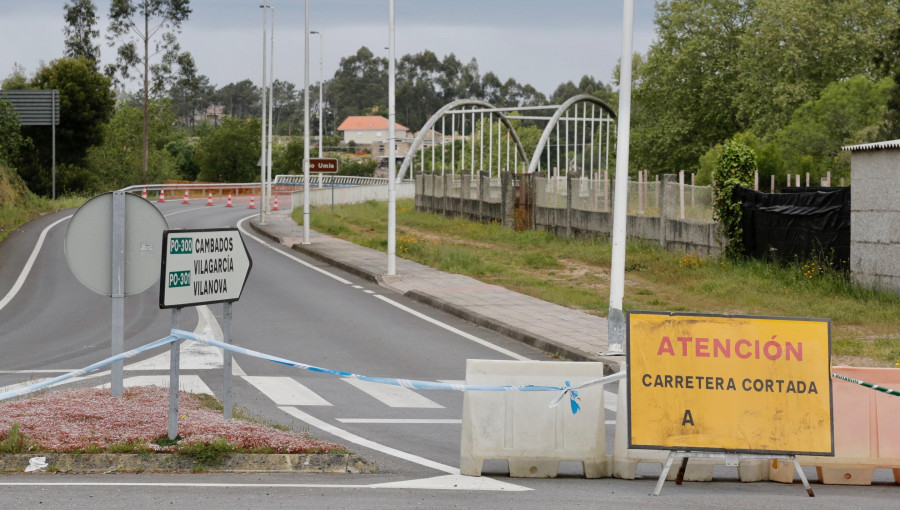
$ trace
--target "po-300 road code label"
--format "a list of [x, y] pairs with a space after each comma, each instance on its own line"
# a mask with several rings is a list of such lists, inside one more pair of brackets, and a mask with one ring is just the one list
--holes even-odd
[[826, 455], [833, 455], [830, 361], [830, 320], [768, 317], [749, 317], [651, 312], [628, 312], [629, 447], [640, 448]]
[[237, 300], [240, 296], [252, 263], [248, 252], [237, 229], [211, 229], [209, 230], [188, 230], [166, 231], [164, 235], [164, 244], [167, 248], [162, 262], [162, 271], [160, 295], [160, 308], [169, 308]]

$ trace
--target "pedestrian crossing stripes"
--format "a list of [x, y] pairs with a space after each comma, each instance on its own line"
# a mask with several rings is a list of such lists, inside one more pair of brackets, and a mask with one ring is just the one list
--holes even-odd
[[387, 385], [354, 379], [341, 379], [380, 401], [386, 405], [393, 408], [443, 408], [445, 407], [435, 402], [408, 388]]
[[332, 404], [303, 385], [290, 377], [258, 376], [245, 376], [242, 378], [248, 382], [270, 398], [276, 405], [283, 406], [332, 406]]

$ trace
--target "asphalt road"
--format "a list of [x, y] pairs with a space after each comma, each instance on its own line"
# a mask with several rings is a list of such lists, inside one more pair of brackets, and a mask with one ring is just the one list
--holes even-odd
[[[234, 391], [236, 404], [259, 416], [341, 444], [380, 466], [378, 475], [270, 475], [0, 475], [0, 507], [135, 508], [190, 505], [197, 508], [280, 508], [312, 503], [370, 508], [465, 508], [487, 506], [502, 508], [666, 507], [671, 508], [843, 507], [894, 508], [898, 488], [882, 476], [875, 487], [815, 487], [818, 497], [810, 500], [798, 484], [738, 484], [735, 468], [717, 468], [716, 482], [666, 486], [661, 497], [648, 497], [660, 468], [642, 470], [644, 480], [583, 480], [580, 465], [565, 462], [556, 480], [509, 479], [504, 462], [487, 462], [483, 478], [454, 476], [459, 460], [462, 394], [449, 391], [383, 393], [383, 388], [351, 384], [341, 379], [238, 356]], [[253, 214], [243, 205], [232, 208], [170, 202], [158, 205], [172, 228], [241, 227], [254, 265], [242, 297], [233, 307], [233, 338], [238, 345], [295, 361], [366, 375], [426, 380], [463, 381], [466, 359], [550, 359], [537, 350], [432, 309], [254, 235], [241, 220]], [[69, 210], [44, 217], [11, 234], [0, 246], [0, 301], [14, 288], [42, 232], [51, 225], [31, 271], [15, 296], [0, 307], [0, 386], [16, 384], [86, 366], [110, 355], [110, 301], [81, 286], [68, 269], [62, 247]], [[156, 286], [126, 300], [126, 350], [168, 335], [171, 312], [159, 309]], [[182, 350], [182, 382], [222, 397], [222, 363], [212, 350]], [[221, 324], [222, 306], [185, 308], [181, 328], [213, 334]], [[167, 356], [156, 351], [126, 363], [126, 378], [165, 376]], [[75, 385], [100, 385], [110, 380], [102, 375]], [[479, 344], [445, 326], [479, 338], [489, 345]], [[410, 313], [407, 308], [428, 316], [427, 320]]]

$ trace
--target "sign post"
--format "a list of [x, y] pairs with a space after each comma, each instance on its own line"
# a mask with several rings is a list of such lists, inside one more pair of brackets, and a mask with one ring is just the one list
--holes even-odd
[[658, 312], [628, 312], [627, 320], [629, 448], [671, 450], [661, 481], [675, 457], [704, 456], [724, 456], [728, 464], [741, 457], [794, 459], [797, 454], [831, 456], [834, 452], [830, 366], [830, 321], [824, 319], [730, 316]]
[[[223, 341], [231, 344], [232, 303], [239, 299], [253, 263], [237, 228], [221, 229], [166, 230], [163, 234], [163, 254], [161, 267], [159, 303], [160, 309], [173, 308], [173, 329], [176, 325], [182, 307], [223, 302]], [[174, 440], [177, 435], [177, 410], [178, 346], [173, 342], [170, 376], [169, 438]], [[226, 350], [223, 354], [224, 382], [223, 395], [224, 419], [230, 419], [232, 415], [232, 354]]]

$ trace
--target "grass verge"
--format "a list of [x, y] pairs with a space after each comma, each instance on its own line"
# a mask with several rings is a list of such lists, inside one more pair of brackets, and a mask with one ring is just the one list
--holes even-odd
[[[628, 241], [624, 309], [823, 318], [831, 319], [835, 362], [865, 366], [900, 366], [900, 295], [856, 288], [843, 273], [833, 269], [825, 257], [787, 265], [755, 260], [738, 261], [662, 251], [655, 242]], [[413, 200], [397, 201], [397, 255], [444, 271], [462, 274], [541, 299], [605, 317], [608, 310], [611, 245], [607, 239], [573, 240], [538, 231], [517, 232], [496, 224], [484, 224], [415, 211]], [[387, 203], [374, 201], [358, 204], [313, 209], [311, 228], [374, 249], [386, 251]], [[301, 224], [302, 216], [297, 209], [292, 217]]]
[[0, 243], [4, 240], [11, 232], [28, 222], [43, 215], [65, 209], [78, 207], [88, 200], [84, 197], [69, 197], [52, 200], [40, 197], [33, 197], [18, 204], [4, 203], [0, 208]]

